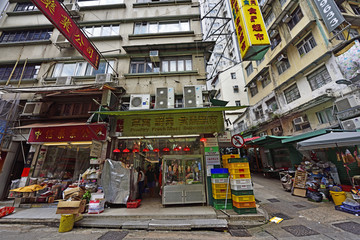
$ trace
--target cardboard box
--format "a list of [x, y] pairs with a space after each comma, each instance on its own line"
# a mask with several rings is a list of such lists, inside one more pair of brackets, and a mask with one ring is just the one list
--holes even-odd
[[302, 188], [294, 188], [293, 193], [293, 195], [302, 197], [306, 197], [306, 194], [307, 190]]
[[86, 200], [82, 200], [80, 201], [60, 201], [58, 204], [56, 214], [74, 214], [83, 213], [85, 210], [86, 204]]

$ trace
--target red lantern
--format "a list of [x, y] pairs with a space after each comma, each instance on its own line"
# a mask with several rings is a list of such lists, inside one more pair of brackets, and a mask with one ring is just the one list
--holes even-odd
[[139, 152], [139, 149], [135, 148], [133, 150], [134, 153]]
[[120, 153], [121, 151], [117, 148], [113, 150], [113, 153]]
[[145, 148], [141, 151], [145, 152], [149, 152], [150, 150], [147, 148]]
[[160, 151], [159, 148], [156, 148], [152, 150], [155, 152], [159, 152]]
[[164, 147], [162, 151], [167, 152], [169, 152], [171, 150], [167, 147], [165, 147], [165, 149]]
[[180, 151], [180, 148], [178, 147], [176, 147], [172, 150], [176, 151]]
[[131, 151], [129, 149], [125, 148], [123, 151], [123, 153], [129, 153]]
[[189, 147], [185, 147], [183, 150], [183, 151], [188, 152], [190, 151], [190, 148]]
[[207, 139], [203, 137], [203, 138], [200, 139], [201, 142], [206, 142], [207, 140]]

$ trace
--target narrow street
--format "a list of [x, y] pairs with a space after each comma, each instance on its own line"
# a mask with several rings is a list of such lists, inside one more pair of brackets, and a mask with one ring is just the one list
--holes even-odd
[[149, 231], [139, 230], [127, 231], [119, 229], [74, 228], [71, 232], [63, 233], [58, 233], [58, 228], [39, 225], [0, 224], [0, 240], [31, 240], [35, 239], [40, 240], [75, 240], [97, 240], [119, 240], [123, 239], [127, 240], [174, 239], [260, 239], [268, 240], [273, 239], [347, 239], [351, 240], [360, 239], [357, 233], [360, 228], [360, 220], [358, 216], [336, 211], [332, 202], [324, 202], [320, 203], [310, 202], [305, 198], [293, 196], [288, 192], [284, 191], [279, 180], [268, 178], [254, 174], [253, 179], [256, 199], [261, 208], [265, 209], [269, 213], [269, 217], [276, 216], [284, 219], [280, 224], [270, 223], [258, 227], [247, 229], [230, 229], [224, 232], [218, 231]]

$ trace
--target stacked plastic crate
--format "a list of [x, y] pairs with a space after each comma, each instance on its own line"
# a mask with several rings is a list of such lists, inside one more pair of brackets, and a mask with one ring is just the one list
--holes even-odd
[[226, 155], [222, 155], [222, 164], [223, 168], [227, 168], [228, 160], [230, 158], [240, 158], [240, 155], [238, 154], [224, 154]]
[[241, 214], [257, 213], [255, 200], [251, 178], [249, 164], [247, 158], [229, 158], [227, 166], [228, 166], [230, 176], [231, 194], [232, 192], [233, 208], [236, 213]]
[[223, 209], [232, 209], [231, 191], [229, 181], [229, 173], [227, 168], [217, 168], [215, 169], [211, 169], [211, 176], [212, 186], [213, 200], [214, 208], [218, 210]]

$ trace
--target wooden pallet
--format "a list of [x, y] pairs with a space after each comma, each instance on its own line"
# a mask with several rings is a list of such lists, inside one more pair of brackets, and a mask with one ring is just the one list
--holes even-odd
[[307, 172], [303, 171], [299, 171], [297, 170], [295, 174], [293, 185], [293, 195], [304, 197], [306, 196], [306, 186], [307, 176]]

